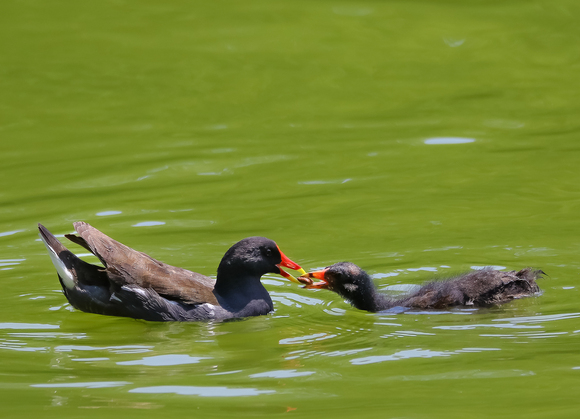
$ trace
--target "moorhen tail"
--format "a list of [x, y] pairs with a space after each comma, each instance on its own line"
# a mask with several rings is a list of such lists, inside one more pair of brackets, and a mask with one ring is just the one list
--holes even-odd
[[[377, 292], [372, 280], [368, 274], [355, 264], [348, 262], [341, 262], [333, 265], [323, 270], [309, 273], [298, 278], [309, 289], [328, 289], [337, 293], [358, 309], [373, 312], [383, 311], [395, 307], [405, 307], [421, 309], [439, 309], [454, 306], [489, 306], [503, 303], [514, 299], [532, 295], [540, 290], [536, 282], [545, 272], [526, 268], [519, 271], [511, 271], [507, 272], [495, 270], [490, 268], [469, 272], [450, 279], [428, 282], [408, 296], [393, 298]], [[312, 278], [319, 279], [319, 282], [313, 282]]]
[[82, 246], [98, 257], [104, 266], [102, 267], [85, 262], [73, 254], [52, 234], [39, 223], [40, 235], [56, 268], [63, 291], [72, 306], [82, 311], [107, 315], [129, 317], [153, 321], [182, 321], [221, 320], [263, 315], [273, 311], [272, 299], [260, 281], [261, 276], [267, 273], [277, 273], [291, 280], [298, 282], [293, 276], [282, 270], [282, 266], [305, 273], [303, 269], [284, 255], [274, 241], [261, 237], [249, 237], [238, 242], [227, 251], [218, 267], [216, 280], [204, 275], [163, 263], [112, 239], [85, 222], [75, 222], [74, 227], [78, 235], [65, 234], [69, 240]]

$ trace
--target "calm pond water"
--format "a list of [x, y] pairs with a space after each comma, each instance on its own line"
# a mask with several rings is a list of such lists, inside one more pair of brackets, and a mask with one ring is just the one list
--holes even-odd
[[[237, 2], [133, 1], [5, 0], [0, 3], [0, 250], [0, 412], [2, 417], [167, 417], [171, 414], [216, 417], [271, 417], [284, 414], [305, 417], [441, 418], [478, 417], [577, 418], [580, 369], [580, 171], [580, 3], [571, 0], [386, 2], [349, 1]], [[213, 276], [224, 250], [243, 237], [260, 234], [274, 239], [288, 256], [309, 270], [347, 259], [367, 268], [382, 290], [488, 265], [515, 269], [533, 265], [550, 275], [540, 282], [544, 294], [490, 309], [371, 314], [357, 311], [330, 292], [306, 290], [270, 274], [264, 281], [276, 304], [272, 315], [226, 323], [155, 323], [81, 313], [68, 307], [35, 225], [40, 221], [57, 234], [70, 233], [75, 220], [85, 220], [120, 241], [165, 262]]]

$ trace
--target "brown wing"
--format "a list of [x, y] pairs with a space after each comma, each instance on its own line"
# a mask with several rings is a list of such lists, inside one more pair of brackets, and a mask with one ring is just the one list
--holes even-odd
[[156, 260], [146, 254], [135, 250], [114, 240], [88, 224], [84, 222], [74, 222], [74, 227], [80, 236], [66, 235], [70, 240], [88, 249], [99, 258], [109, 273], [109, 278], [114, 282], [120, 285], [131, 284], [146, 288], [151, 288], [161, 295], [167, 298], [191, 304], [208, 303], [219, 305], [212, 291], [216, 281], [206, 276], [184, 269], [172, 266]]

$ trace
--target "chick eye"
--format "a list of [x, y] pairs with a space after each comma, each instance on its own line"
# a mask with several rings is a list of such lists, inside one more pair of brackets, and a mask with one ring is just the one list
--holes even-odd
[[272, 252], [271, 249], [266, 249], [265, 251], [265, 255], [268, 257], [271, 257], [272, 256]]

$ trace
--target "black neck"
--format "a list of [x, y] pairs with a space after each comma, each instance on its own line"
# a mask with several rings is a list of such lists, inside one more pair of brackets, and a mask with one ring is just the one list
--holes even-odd
[[253, 300], [263, 300], [269, 305], [270, 311], [273, 310], [273, 303], [269, 294], [262, 284], [260, 280], [261, 275], [251, 272], [245, 272], [239, 269], [224, 269], [221, 265], [218, 273], [214, 290], [214, 294], [222, 307], [232, 312], [237, 312], [242, 310]]
[[357, 294], [352, 298], [348, 298], [349, 302], [356, 308], [362, 310], [373, 312], [376, 312], [389, 309], [398, 305], [399, 300], [397, 299], [391, 298], [383, 294], [378, 293], [373, 284], [370, 287]]

